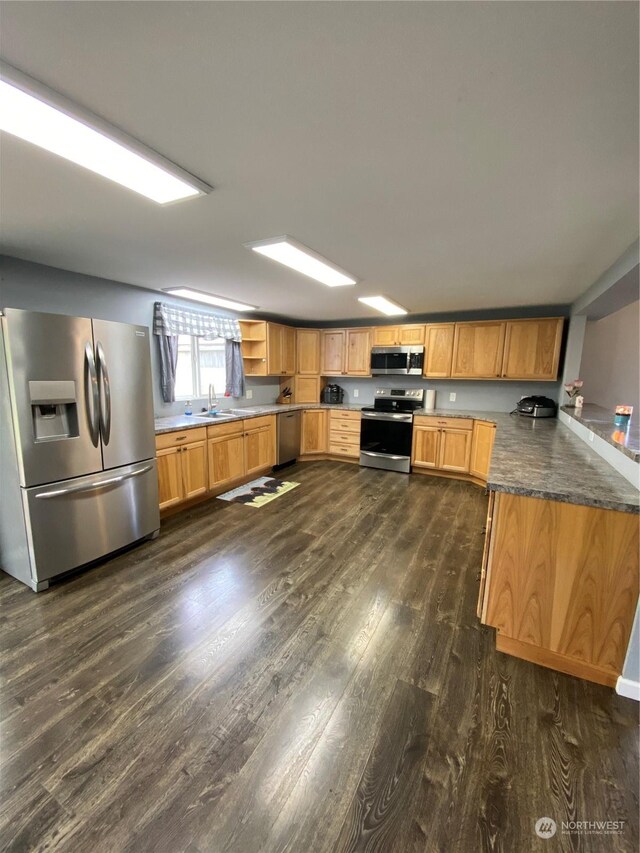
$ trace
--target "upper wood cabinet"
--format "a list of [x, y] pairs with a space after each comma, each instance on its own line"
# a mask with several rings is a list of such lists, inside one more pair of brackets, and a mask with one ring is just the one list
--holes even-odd
[[241, 345], [245, 374], [249, 376], [284, 375], [293, 375], [295, 371], [295, 351], [296, 329], [279, 324], [262, 321], [241, 320], [240, 324], [242, 335], [242, 341]]
[[425, 325], [420, 324], [412, 324], [408, 325], [395, 325], [378, 327], [374, 327], [373, 331], [372, 346], [393, 346], [397, 345], [408, 346], [414, 345], [418, 346], [424, 344]]
[[391, 326], [374, 327], [372, 343], [373, 346], [393, 346], [399, 344], [399, 326], [395, 325]]
[[266, 371], [267, 375], [285, 376], [294, 375], [296, 360], [296, 332], [294, 328], [274, 323], [266, 323]]
[[421, 324], [415, 324], [413, 325], [405, 325], [399, 327], [398, 341], [399, 345], [406, 346], [419, 346], [424, 345], [425, 339], [425, 326]]
[[287, 376], [293, 376], [296, 371], [296, 329], [292, 327], [283, 326], [282, 339], [282, 375]]
[[425, 356], [423, 372], [424, 376], [435, 378], [445, 378], [451, 376], [451, 369], [455, 328], [455, 323], [446, 323], [442, 324], [426, 324], [425, 339]]
[[346, 374], [356, 376], [370, 376], [371, 331], [367, 328], [362, 329], [348, 329], [346, 333]]
[[459, 378], [500, 378], [502, 373], [502, 366], [504, 349], [505, 329], [506, 323], [502, 321], [477, 321], [479, 322], [459, 323], [455, 324], [453, 355], [451, 376]]
[[283, 356], [284, 326], [268, 322], [266, 331], [267, 333], [267, 375], [282, 375], [283, 371]]
[[320, 376], [320, 331], [315, 329], [302, 329], [298, 328], [296, 332], [297, 373], [301, 375]]
[[345, 330], [326, 330], [322, 332], [321, 355], [321, 364], [320, 373], [323, 375], [342, 375], [345, 371], [345, 342], [346, 334]]
[[553, 381], [557, 379], [562, 338], [563, 318], [544, 318], [507, 321], [502, 370], [502, 378], [545, 381]]
[[241, 348], [245, 374], [249, 376], [267, 376], [267, 325], [266, 321], [239, 320], [242, 337]]
[[286, 381], [281, 384], [281, 389], [288, 385], [293, 390], [293, 403], [312, 403], [316, 404], [320, 402], [321, 394], [324, 383], [323, 379], [319, 376], [303, 376], [296, 374], [291, 381]]
[[301, 447], [300, 451], [301, 455], [320, 453], [326, 453], [328, 444], [328, 409], [316, 409], [314, 410], [307, 410], [302, 412], [301, 443]]

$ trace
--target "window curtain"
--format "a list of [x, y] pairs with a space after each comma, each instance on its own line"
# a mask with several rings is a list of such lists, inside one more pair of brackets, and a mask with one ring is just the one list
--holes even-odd
[[175, 385], [178, 351], [178, 335], [182, 334], [210, 339], [225, 338], [226, 383], [225, 396], [244, 396], [245, 380], [241, 348], [241, 330], [238, 320], [158, 302], [154, 305], [154, 315], [153, 330], [158, 339], [160, 357], [162, 398], [166, 402], [175, 402]]
[[225, 396], [240, 397], [244, 396], [245, 392], [245, 376], [240, 343], [233, 340], [226, 339], [225, 344], [225, 356], [226, 378]]

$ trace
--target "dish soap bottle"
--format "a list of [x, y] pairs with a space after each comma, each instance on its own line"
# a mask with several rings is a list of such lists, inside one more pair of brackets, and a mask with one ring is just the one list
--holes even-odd
[[184, 412], [185, 416], [190, 416], [193, 414], [191, 401], [186, 401], [185, 406]]

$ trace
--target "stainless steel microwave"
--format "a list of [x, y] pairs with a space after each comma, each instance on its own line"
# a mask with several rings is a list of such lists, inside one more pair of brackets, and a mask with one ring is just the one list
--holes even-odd
[[394, 346], [390, 347], [373, 347], [371, 351], [370, 369], [372, 375], [422, 375], [424, 360], [424, 346]]

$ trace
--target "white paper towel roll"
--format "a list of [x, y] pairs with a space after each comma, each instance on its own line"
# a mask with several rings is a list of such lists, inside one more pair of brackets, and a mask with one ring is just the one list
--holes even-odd
[[424, 398], [424, 410], [435, 410], [435, 401], [436, 391], [433, 389], [427, 389]]

